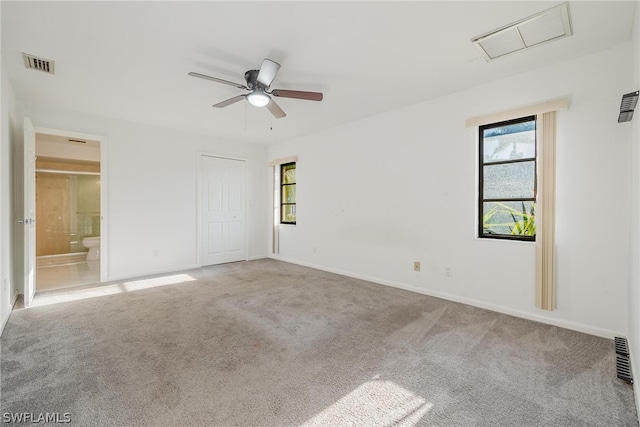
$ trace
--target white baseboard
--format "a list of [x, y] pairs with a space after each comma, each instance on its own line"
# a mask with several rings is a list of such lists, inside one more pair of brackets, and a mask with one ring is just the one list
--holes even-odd
[[640, 369], [639, 362], [640, 364], [640, 357], [634, 357], [633, 347], [627, 336], [628, 344], [629, 352], [630, 352], [629, 356], [631, 363], [631, 368], [632, 376], [634, 380], [633, 385], [636, 408], [637, 412], [640, 413], [640, 385], [639, 381]]
[[401, 283], [363, 275], [347, 271], [290, 259], [276, 255], [271, 255], [270, 258], [277, 260], [325, 271], [346, 276], [379, 284], [393, 287], [422, 294], [469, 305], [508, 315], [568, 329], [588, 334], [602, 337], [612, 339], [616, 336], [625, 336], [620, 332], [601, 328], [594, 326], [572, 321], [548, 317], [513, 309], [508, 307], [489, 303], [466, 297], [429, 289], [421, 288]]
[[[636, 408], [637, 414], [640, 410], [640, 386], [637, 380], [635, 380], [633, 386], [634, 390], [634, 394], [636, 402]], [[638, 378], [635, 376], [634, 374], [634, 378]], [[639, 415], [639, 419], [640, 421], [640, 417]], [[632, 365], [633, 367], [633, 362]]]
[[[109, 275], [107, 281], [102, 283], [108, 283], [116, 281], [125, 280], [147, 276], [163, 274], [175, 273], [187, 270], [191, 270], [201, 268], [201, 266], [197, 264], [188, 265], [180, 267], [176, 267], [168, 269], [163, 269], [148, 271], [140, 272], [142, 271], [131, 272], [114, 275]], [[259, 255], [250, 257], [246, 260], [250, 261], [269, 258], [267, 254], [263, 255]]]
[[12, 300], [9, 305], [10, 307], [6, 316], [2, 321], [1, 325], [0, 326], [0, 336], [1, 336], [12, 312], [19, 295], [18, 293], [14, 293]]
[[0, 337], [1, 337], [5, 327], [7, 323], [11, 313], [11, 310], [6, 316], [3, 320], [2, 318], [2, 323], [0, 326]]

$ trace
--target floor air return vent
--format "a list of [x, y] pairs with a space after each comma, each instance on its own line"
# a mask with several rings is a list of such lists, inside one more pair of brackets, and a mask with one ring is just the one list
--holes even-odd
[[630, 384], [633, 384], [633, 379], [632, 377], [628, 346], [626, 338], [619, 337], [615, 337], [614, 341], [616, 353], [616, 365], [617, 377], [622, 380]]

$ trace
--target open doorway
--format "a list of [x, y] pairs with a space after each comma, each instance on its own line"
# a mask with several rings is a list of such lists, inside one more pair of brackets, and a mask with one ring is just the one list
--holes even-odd
[[89, 284], [101, 282], [101, 243], [102, 227], [100, 141], [88, 139], [36, 132], [36, 245], [36, 270], [35, 279], [36, 291], [42, 291]]

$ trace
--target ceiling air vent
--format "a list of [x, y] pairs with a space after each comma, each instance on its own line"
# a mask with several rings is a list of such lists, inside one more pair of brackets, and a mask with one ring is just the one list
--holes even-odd
[[27, 68], [41, 71], [46, 72], [51, 74], [55, 74], [55, 62], [51, 60], [46, 59], [37, 57], [29, 54], [23, 53], [24, 62]]
[[474, 38], [471, 40], [484, 57], [488, 61], [519, 51], [572, 35], [571, 23], [568, 3], [562, 4], [509, 25]]
[[618, 119], [618, 123], [627, 122], [632, 120], [635, 108], [638, 102], [640, 92], [636, 91], [623, 95], [620, 106], [620, 111]]

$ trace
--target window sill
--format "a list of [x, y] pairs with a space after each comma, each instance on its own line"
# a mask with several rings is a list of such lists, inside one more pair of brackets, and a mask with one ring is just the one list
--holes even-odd
[[479, 237], [475, 236], [475, 240], [478, 241], [488, 241], [502, 243], [516, 244], [535, 245], [536, 241], [534, 240], [532, 241], [512, 239], [498, 238], [489, 238]]

